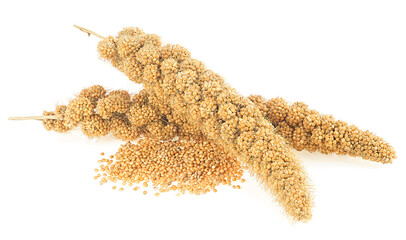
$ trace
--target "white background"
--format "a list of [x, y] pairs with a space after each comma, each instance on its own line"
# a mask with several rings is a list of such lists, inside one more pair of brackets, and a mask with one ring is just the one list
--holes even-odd
[[[405, 185], [406, 181], [405, 143], [406, 17], [405, 1], [360, 1], [356, 0], [326, 1], [224, 1], [180, 2], [171, 0], [162, 2], [144, 1], [85, 3], [81, 1], [69, 1], [65, 3], [34, 1], [17, 2], [3, 1], [0, 7], [1, 108], [0, 225], [0, 239], [255, 239], [405, 239], [406, 213]], [[219, 73], [243, 95], [260, 94], [267, 98], [281, 96], [290, 101], [304, 101], [311, 108], [372, 131], [392, 144], [397, 151], [398, 157], [393, 164], [384, 165], [350, 157], [301, 152], [297, 153], [306, 168], [314, 186], [315, 205], [312, 220], [308, 223], [292, 223], [267, 193], [250, 176], [239, 191], [228, 187], [220, 187], [219, 192], [204, 195], [175, 197], [175, 193], [142, 196], [141, 192], [111, 190], [111, 185], [100, 186], [93, 178], [100, 152], [114, 154], [122, 142], [109, 138], [90, 140], [78, 131], [67, 134], [47, 132], [38, 121], [7, 121], [7, 116], [40, 115], [44, 109], [52, 110], [56, 104], [65, 103], [84, 87], [97, 83], [112, 89], [120, 88], [136, 92], [141, 89], [98, 57], [96, 49], [98, 40], [73, 28], [72, 24], [78, 24], [105, 35], [114, 35], [125, 26], [137, 26], [148, 32], [160, 35], [164, 43], [178, 43], [189, 49], [194, 58], [204, 61], [209, 68]]]

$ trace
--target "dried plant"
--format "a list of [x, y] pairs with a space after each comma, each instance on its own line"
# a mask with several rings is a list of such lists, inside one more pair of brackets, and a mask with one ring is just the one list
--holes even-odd
[[[331, 115], [323, 115], [314, 110], [309, 109], [305, 103], [297, 102], [290, 105], [280, 97], [266, 100], [260, 96], [253, 95], [247, 98], [240, 95], [217, 74], [207, 69], [202, 62], [192, 58], [188, 50], [178, 45], [162, 45], [160, 38], [154, 34], [147, 34], [137, 28], [125, 28], [115, 36], [104, 37], [87, 29], [77, 27], [102, 39], [98, 45], [98, 53], [131, 80], [144, 86], [142, 91], [132, 96], [127, 91], [119, 90], [108, 92], [101, 86], [93, 86], [84, 90], [66, 106], [57, 106], [54, 112], [46, 112], [40, 117], [46, 129], [65, 132], [80, 125], [83, 132], [90, 137], [104, 136], [110, 132], [117, 138], [128, 141], [134, 140], [142, 136], [147, 137], [136, 145], [129, 143], [122, 146], [116, 155], [117, 161], [102, 160], [108, 164], [101, 167], [105, 175], [101, 182], [121, 180], [132, 184], [146, 179], [151, 180], [164, 191], [174, 190], [187, 191], [198, 194], [206, 192], [221, 183], [232, 184], [228, 179], [240, 180], [242, 171], [237, 160], [249, 170], [276, 199], [290, 217], [298, 221], [307, 221], [311, 218], [312, 198], [306, 174], [300, 162], [291, 149], [317, 151], [327, 154], [332, 153], [361, 157], [368, 160], [389, 164], [396, 157], [394, 149], [380, 138], [368, 131], [362, 131], [355, 126], [336, 120]], [[220, 164], [212, 166], [215, 174], [207, 170], [207, 165], [184, 165], [180, 168], [172, 167], [186, 151], [198, 163], [209, 159]], [[156, 152], [165, 152], [156, 158], [169, 160], [158, 166], [148, 155]], [[182, 171], [192, 172], [185, 181], [179, 180]], [[166, 174], [170, 168], [177, 169], [179, 174]], [[142, 166], [138, 153], [149, 163]], [[168, 182], [178, 181], [180, 185], [173, 187]], [[153, 168], [153, 174], [145, 174], [152, 172], [144, 170]], [[181, 140], [169, 142], [176, 137]], [[183, 149], [177, 152], [172, 149]]]

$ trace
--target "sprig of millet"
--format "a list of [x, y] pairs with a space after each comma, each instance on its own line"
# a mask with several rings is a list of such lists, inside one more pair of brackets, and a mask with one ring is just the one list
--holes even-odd
[[114, 67], [123, 72], [133, 81], [143, 84], [150, 97], [161, 103], [160, 112], [167, 112], [166, 118], [181, 126], [186, 125], [190, 131], [203, 133], [203, 135], [228, 151], [238, 156], [242, 163], [247, 165], [251, 173], [254, 173], [263, 186], [274, 195], [278, 202], [293, 219], [301, 221], [308, 221], [311, 217], [312, 200], [306, 175], [300, 163], [282, 137], [275, 133], [274, 127], [262, 114], [258, 107], [249, 100], [238, 94], [234, 89], [227, 85], [219, 75], [207, 69], [201, 62], [191, 58], [189, 51], [178, 45], [162, 45], [158, 35], [146, 34], [138, 28], [126, 28], [115, 37], [106, 37], [99, 43], [98, 48], [101, 57], [111, 62]]

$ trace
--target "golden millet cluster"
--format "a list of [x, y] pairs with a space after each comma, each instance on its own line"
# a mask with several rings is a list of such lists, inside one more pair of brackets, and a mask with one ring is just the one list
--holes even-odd
[[126, 74], [130, 79], [138, 83], [142, 83], [153, 102], [159, 102], [158, 112], [165, 113], [167, 120], [180, 126], [179, 135], [185, 130], [193, 135], [197, 139], [204, 136], [212, 140], [227, 151], [239, 157], [242, 163], [246, 164], [250, 172], [255, 174], [259, 180], [275, 197], [288, 214], [296, 220], [305, 221], [311, 218], [311, 211], [312, 203], [306, 175], [300, 163], [282, 137], [276, 134], [274, 128], [261, 112], [259, 108], [249, 100], [241, 96], [232, 88], [225, 83], [222, 77], [206, 68], [200, 61], [191, 58], [189, 51], [178, 45], [162, 45], [158, 36], [151, 34], [146, 34], [138, 28], [126, 28], [115, 37], [108, 37], [99, 42], [98, 49], [101, 57], [110, 61], [114, 67]]
[[177, 191], [183, 194], [187, 192], [197, 195], [204, 194], [211, 191], [217, 192], [216, 187], [221, 184], [231, 186], [240, 189], [240, 185], [231, 185], [240, 179], [243, 183], [245, 180], [241, 178], [243, 174], [243, 168], [236, 158], [222, 149], [211, 141], [191, 141], [187, 140], [167, 141], [161, 141], [149, 138], [139, 139], [135, 144], [128, 142], [122, 145], [114, 156], [115, 160], [112, 158], [104, 158], [100, 160], [100, 169], [96, 169], [97, 174], [94, 179], [100, 179], [100, 184], [111, 182], [121, 182], [123, 186], [127, 184], [135, 190], [152, 185], [157, 193], [173, 191]]
[[342, 155], [357, 156], [369, 160], [384, 163], [390, 163], [396, 158], [396, 154], [393, 148], [381, 138], [368, 131], [362, 131], [357, 127], [340, 120], [336, 121], [332, 115], [323, 115], [314, 110], [309, 109], [305, 103], [300, 102], [296, 102], [290, 105], [283, 99], [279, 97], [267, 100], [260, 96], [256, 95], [252, 95], [248, 98], [259, 106], [264, 114], [272, 123], [276, 128], [278, 133], [294, 148], [300, 151], [305, 149], [311, 152], [316, 151], [327, 154], [334, 153]]

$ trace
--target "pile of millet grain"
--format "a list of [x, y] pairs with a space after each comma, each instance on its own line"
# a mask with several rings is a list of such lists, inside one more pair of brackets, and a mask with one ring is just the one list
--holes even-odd
[[[240, 190], [240, 185], [233, 185], [237, 181], [245, 182], [242, 178], [243, 172], [243, 168], [237, 159], [210, 141], [193, 141], [187, 140], [161, 141], [148, 138], [143, 138], [134, 143], [128, 142], [120, 147], [117, 153], [109, 158], [104, 158], [100, 160], [100, 169], [96, 169], [97, 174], [94, 179], [100, 178], [100, 185], [109, 182], [116, 183], [121, 181], [122, 187], [118, 190], [123, 191], [125, 186], [131, 187], [136, 191], [142, 187], [148, 187], [151, 183], [157, 196], [163, 192], [176, 191], [183, 194], [187, 192], [197, 195], [204, 194], [211, 191], [217, 192], [216, 187], [221, 184], [231, 186]], [[118, 186], [113, 186], [114, 190]]]

